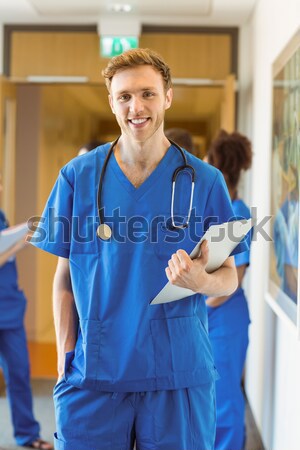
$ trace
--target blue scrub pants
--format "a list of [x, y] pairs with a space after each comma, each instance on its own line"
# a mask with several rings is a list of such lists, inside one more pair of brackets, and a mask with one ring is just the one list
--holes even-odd
[[0, 329], [0, 363], [3, 370], [6, 386], [7, 394], [10, 405], [12, 422], [14, 430], [14, 434], [17, 444], [21, 446], [34, 440], [39, 436], [40, 427], [33, 414], [32, 396], [30, 382], [29, 363], [29, 359], [27, 347], [26, 338], [24, 327], [14, 329]]
[[114, 393], [85, 390], [74, 387], [62, 380], [54, 387], [54, 399], [56, 414], [57, 431], [55, 435], [55, 450], [132, 450], [136, 443], [136, 450], [213, 450], [215, 434], [215, 382], [210, 383], [194, 388], [176, 390], [128, 393]]
[[245, 403], [244, 396], [242, 391], [241, 382], [248, 344], [248, 326], [246, 329], [228, 336], [222, 336], [214, 337], [212, 332], [210, 336], [216, 367], [221, 377], [216, 382], [217, 423], [215, 446], [215, 450], [242, 450], [245, 443]]

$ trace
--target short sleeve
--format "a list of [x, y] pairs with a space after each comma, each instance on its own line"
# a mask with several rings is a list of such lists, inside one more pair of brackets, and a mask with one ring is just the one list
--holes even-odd
[[[250, 248], [253, 235], [253, 227], [247, 234], [244, 239], [247, 244], [248, 248], [249, 249], [241, 253], [235, 255], [235, 263], [236, 267], [238, 267], [244, 265], [249, 265], [250, 263]], [[249, 209], [247, 205], [240, 199], [238, 199], [233, 202], [233, 209], [235, 214], [238, 219], [249, 219], [251, 218], [251, 214]]]
[[0, 231], [8, 227], [9, 226], [5, 215], [3, 211], [0, 208]]
[[36, 229], [30, 241], [31, 244], [41, 249], [59, 256], [69, 258], [71, 235], [73, 201], [73, 189], [69, 181], [63, 171], [60, 171], [59, 176], [52, 190]]
[[238, 267], [244, 265], [249, 265], [250, 263], [250, 246], [251, 236], [249, 232], [244, 242], [248, 245], [248, 249], [247, 250], [240, 253], [234, 255], [235, 259], [235, 263], [236, 267]]
[[[224, 178], [220, 171], [217, 171], [216, 177], [215, 179], [208, 197], [204, 215], [205, 219], [205, 231], [212, 225], [216, 224], [220, 224], [238, 219], [232, 207], [232, 204]], [[238, 254], [249, 250], [249, 248], [246, 239], [243, 239], [235, 248], [232, 252], [230, 256]]]

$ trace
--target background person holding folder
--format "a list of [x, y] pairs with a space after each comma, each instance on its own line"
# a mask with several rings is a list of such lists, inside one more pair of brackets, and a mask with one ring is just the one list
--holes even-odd
[[[25, 235], [12, 246], [0, 254], [0, 365], [3, 370], [11, 413], [14, 435], [17, 445], [32, 448], [44, 450], [49, 450], [53, 449], [53, 445], [45, 441], [40, 438], [40, 427], [34, 416], [33, 411], [32, 396], [30, 382], [30, 376], [29, 357], [27, 347], [26, 336], [24, 326], [24, 317], [26, 305], [26, 299], [23, 292], [18, 285], [18, 277], [15, 259], [15, 254], [24, 248], [26, 244]], [[9, 227], [4, 212], [0, 209], [0, 233]], [[0, 194], [2, 191], [2, 183], [0, 177]]]
[[[207, 247], [203, 243], [201, 257], [192, 261], [188, 255], [210, 224], [227, 222], [234, 215], [222, 173], [168, 141], [164, 134], [164, 116], [173, 99], [170, 69], [160, 55], [148, 49], [134, 49], [112, 58], [103, 73], [109, 93], [109, 103], [121, 130], [121, 136], [114, 143], [101, 146], [81, 157], [76, 158], [63, 167], [46, 205], [41, 221], [31, 241], [34, 245], [59, 256], [54, 282], [54, 313], [58, 351], [58, 382], [54, 390], [57, 430], [55, 437], [55, 449], [72, 450], [132, 450], [135, 443], [138, 450], [213, 450], [215, 434], [215, 370], [208, 336], [206, 307], [203, 295], [228, 295], [236, 289], [237, 279], [233, 257], [227, 258], [221, 268], [209, 275], [205, 270], [208, 254]], [[170, 304], [152, 306], [148, 304], [166, 283], [167, 278], [174, 284], [193, 290], [194, 295]]]
[[[248, 329], [250, 322], [248, 306], [242, 284], [246, 269], [250, 262], [250, 250], [234, 256], [238, 274], [238, 288], [231, 296], [209, 297], [206, 301], [208, 308], [209, 332], [217, 369], [220, 375], [220, 379], [216, 383], [217, 415], [217, 426], [215, 446], [215, 450], [243, 450], [245, 443], [245, 402], [241, 382], [248, 344]], [[232, 202], [233, 209], [237, 217], [250, 219], [250, 210], [239, 197], [237, 188], [242, 170], [246, 170], [250, 168], [252, 160], [252, 151], [251, 142], [244, 136], [237, 132], [230, 134], [222, 130], [210, 146], [207, 157], [208, 162], [222, 171], [227, 184]], [[246, 237], [250, 249], [251, 237], [251, 231]]]

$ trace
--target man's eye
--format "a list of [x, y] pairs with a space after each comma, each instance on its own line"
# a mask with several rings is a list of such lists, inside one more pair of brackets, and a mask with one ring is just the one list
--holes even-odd
[[121, 95], [119, 98], [120, 101], [125, 101], [129, 100], [130, 96], [127, 94], [123, 94], [125, 95]]
[[144, 97], [150, 97], [154, 96], [154, 93], [152, 92], [147, 91], [145, 92], [144, 93]]

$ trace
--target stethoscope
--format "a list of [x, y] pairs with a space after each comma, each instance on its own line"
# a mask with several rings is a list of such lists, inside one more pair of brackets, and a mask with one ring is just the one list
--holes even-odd
[[[174, 142], [170, 140], [169, 141], [180, 153], [183, 159], [184, 164], [176, 169], [173, 174], [172, 179], [172, 186], [171, 209], [171, 223], [173, 229], [180, 229], [187, 228], [189, 224], [192, 209], [193, 197], [194, 193], [195, 171], [193, 167], [187, 163], [187, 159], [185, 154], [181, 147]], [[187, 218], [185, 222], [181, 224], [176, 224], [174, 217], [174, 200], [175, 196], [176, 180], [179, 174], [187, 169], [191, 176], [191, 188], [189, 208]], [[111, 238], [112, 234], [112, 230], [110, 226], [105, 223], [103, 208], [101, 206], [101, 200], [103, 184], [106, 169], [110, 158], [119, 139], [119, 136], [111, 145], [105, 159], [100, 176], [97, 195], [97, 205], [98, 209], [99, 225], [97, 229], [97, 236], [103, 240], [107, 240]]]

